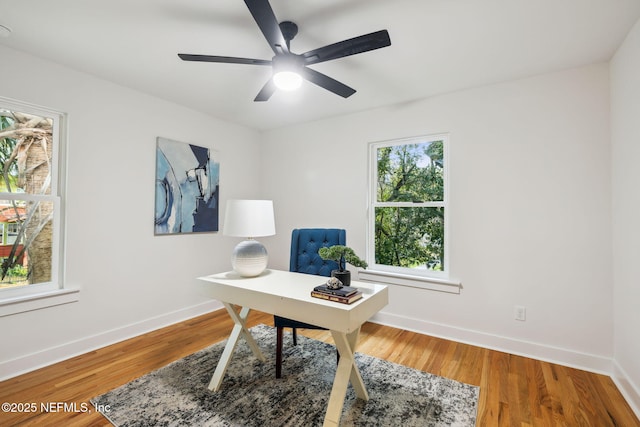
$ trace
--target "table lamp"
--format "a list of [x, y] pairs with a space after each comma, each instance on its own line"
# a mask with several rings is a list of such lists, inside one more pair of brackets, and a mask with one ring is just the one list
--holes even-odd
[[265, 270], [268, 262], [268, 255], [266, 247], [253, 238], [264, 236], [270, 236], [275, 234], [275, 228], [273, 204], [272, 200], [229, 200], [226, 205], [225, 220], [222, 231], [224, 235], [247, 238], [235, 247], [231, 260], [233, 269], [243, 277], [252, 277], [257, 276]]

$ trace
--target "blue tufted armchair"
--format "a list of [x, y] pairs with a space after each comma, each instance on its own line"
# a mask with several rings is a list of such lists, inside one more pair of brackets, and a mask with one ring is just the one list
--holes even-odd
[[[340, 229], [310, 228], [312, 229], [296, 229], [292, 230], [290, 261], [290, 271], [329, 277], [332, 270], [337, 269], [338, 265], [335, 261], [323, 260], [318, 254], [319, 248], [337, 245], [346, 245], [346, 230]], [[293, 343], [297, 346], [297, 339], [296, 328], [311, 329], [326, 329], [319, 327], [274, 315], [274, 322], [277, 332], [276, 355], [276, 378], [281, 378], [282, 360], [282, 350], [283, 328], [288, 327], [293, 328]]]

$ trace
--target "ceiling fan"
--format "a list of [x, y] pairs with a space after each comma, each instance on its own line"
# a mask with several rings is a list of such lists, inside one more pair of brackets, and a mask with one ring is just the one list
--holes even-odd
[[273, 69], [273, 77], [265, 84], [253, 101], [267, 101], [279, 87], [280, 82], [282, 78], [293, 77], [296, 81], [291, 85], [299, 86], [303, 78], [319, 86], [345, 98], [350, 97], [356, 90], [328, 76], [310, 68], [307, 66], [389, 46], [391, 43], [387, 29], [349, 39], [306, 52], [302, 54], [296, 54], [290, 51], [290, 41], [294, 38], [298, 31], [297, 25], [290, 21], [278, 22], [268, 0], [245, 0], [246, 5], [275, 54], [271, 60], [256, 59], [221, 56], [186, 54], [177, 54], [182, 60], [189, 61], [260, 65], [270, 65]]

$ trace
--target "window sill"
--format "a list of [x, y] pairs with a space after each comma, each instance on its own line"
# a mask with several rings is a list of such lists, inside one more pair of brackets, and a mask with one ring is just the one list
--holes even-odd
[[359, 280], [386, 284], [403, 286], [421, 289], [457, 294], [461, 293], [462, 286], [461, 282], [449, 279], [443, 279], [420, 276], [405, 275], [396, 273], [382, 271], [368, 270], [363, 270], [358, 272]]
[[0, 300], [0, 317], [31, 311], [54, 306], [75, 302], [79, 300], [79, 289], [60, 289], [31, 295], [27, 295]]

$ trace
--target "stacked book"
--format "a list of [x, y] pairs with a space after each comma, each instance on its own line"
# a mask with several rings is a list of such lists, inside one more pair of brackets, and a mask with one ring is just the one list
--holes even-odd
[[312, 297], [314, 297], [346, 304], [350, 304], [360, 299], [363, 295], [361, 291], [354, 287], [344, 286], [338, 289], [331, 289], [325, 284], [315, 287], [311, 294]]

